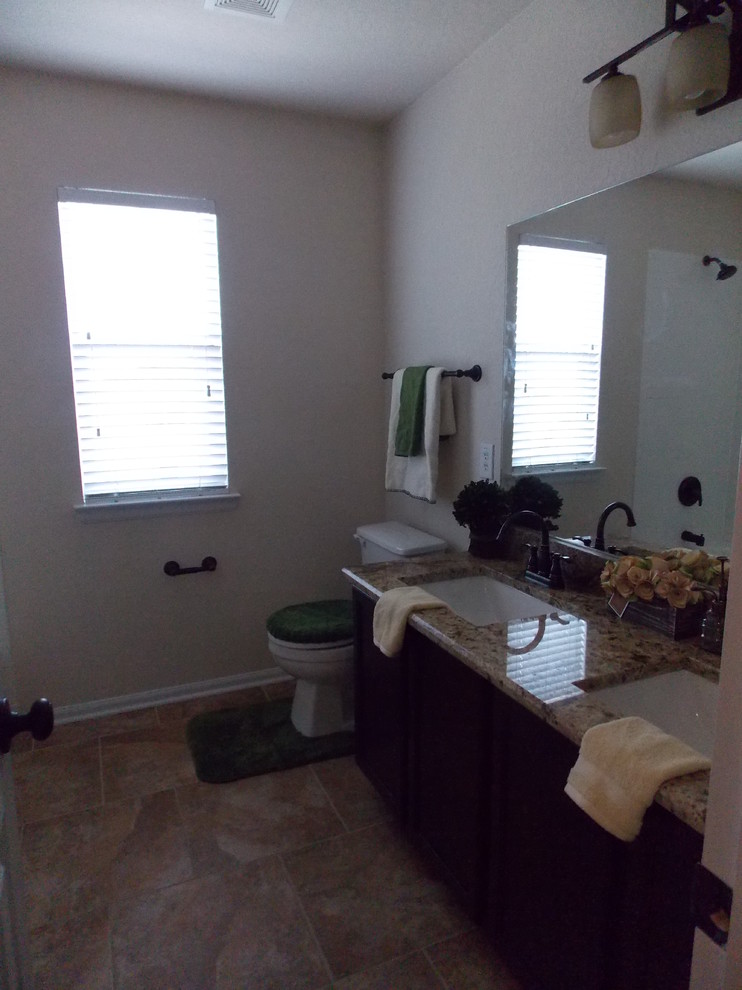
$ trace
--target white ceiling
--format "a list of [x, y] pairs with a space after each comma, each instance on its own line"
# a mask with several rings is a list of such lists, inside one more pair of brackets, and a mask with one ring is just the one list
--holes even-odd
[[529, 0], [294, 0], [283, 22], [222, 10], [205, 9], [204, 0], [0, 0], [0, 63], [319, 111], [374, 120], [389, 119], [431, 86], [528, 5]]

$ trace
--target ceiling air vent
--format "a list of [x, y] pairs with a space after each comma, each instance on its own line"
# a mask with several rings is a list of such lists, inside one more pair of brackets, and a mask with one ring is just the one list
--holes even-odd
[[283, 21], [294, 0], [205, 0], [205, 8], [209, 10], [217, 10], [256, 17], [268, 21]]

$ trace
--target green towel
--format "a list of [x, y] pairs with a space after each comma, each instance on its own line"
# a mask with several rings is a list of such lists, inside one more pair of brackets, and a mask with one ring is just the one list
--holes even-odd
[[404, 369], [400, 393], [398, 422], [395, 439], [395, 455], [403, 457], [416, 456], [420, 453], [423, 446], [425, 401], [425, 379], [429, 366], [415, 366]]

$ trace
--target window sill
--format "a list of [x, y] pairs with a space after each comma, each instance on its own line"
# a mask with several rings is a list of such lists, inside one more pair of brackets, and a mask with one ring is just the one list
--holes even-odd
[[517, 479], [524, 477], [536, 476], [544, 480], [555, 477], [578, 480], [586, 480], [591, 477], [604, 473], [606, 468], [596, 465], [572, 465], [567, 466], [528, 468], [516, 468], [511, 470], [510, 477]]
[[139, 518], [163, 515], [224, 511], [236, 508], [241, 496], [236, 492], [206, 495], [178, 497], [174, 496], [129, 500], [103, 500], [92, 503], [76, 504], [73, 508], [76, 515], [86, 522], [130, 518]]

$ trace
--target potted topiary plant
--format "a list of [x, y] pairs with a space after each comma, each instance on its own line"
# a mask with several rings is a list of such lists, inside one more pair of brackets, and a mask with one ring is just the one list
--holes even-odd
[[[494, 481], [482, 480], [469, 482], [458, 495], [453, 504], [453, 514], [458, 524], [469, 527], [470, 533], [469, 552], [478, 557], [492, 558], [499, 554], [496, 548], [496, 537], [504, 520], [513, 512], [523, 509], [528, 509], [549, 520], [559, 516], [563, 500], [551, 485], [535, 476], [527, 476], [519, 479], [511, 489], [505, 489]], [[521, 524], [527, 528], [532, 528], [531, 524], [525, 521]], [[552, 523], [552, 529], [558, 528]]]
[[493, 557], [496, 537], [503, 522], [510, 512], [510, 503], [508, 493], [495, 481], [480, 480], [470, 482], [461, 490], [453, 504], [453, 515], [458, 523], [469, 528], [470, 534], [469, 552], [478, 557]]
[[[563, 501], [554, 487], [536, 476], [524, 476], [518, 479], [508, 493], [511, 511], [517, 511], [523, 509], [528, 509], [537, 513], [542, 517], [548, 520], [552, 520], [560, 515]], [[552, 529], [557, 528], [552, 522]]]

